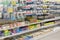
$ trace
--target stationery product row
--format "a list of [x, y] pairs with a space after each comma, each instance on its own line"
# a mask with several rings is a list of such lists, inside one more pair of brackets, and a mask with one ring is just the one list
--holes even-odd
[[[16, 14], [15, 15], [14, 14], [11, 16], [11, 20], [16, 21], [18, 20], [19, 22], [25, 22], [25, 23], [34, 23], [34, 22], [39, 22], [46, 19], [51, 19], [51, 18], [55, 18], [55, 16], [57, 16], [58, 17], [58, 15], [52, 15], [52, 14], [25, 14], [23, 13], [23, 17], [21, 13], [19, 13], [17, 16], [15, 16]], [[10, 19], [10, 17], [9, 16], [7, 16], [8, 14], [6, 14], [6, 16], [4, 16], [4, 19], [6, 19], [7, 20]], [[4, 21], [3, 24], [5, 21]], [[14, 16], [13, 16], [14, 15]], [[0, 23], [1, 24], [1, 23]]]
[[54, 28], [46, 28], [48, 29], [39, 30], [34, 32], [21, 35], [19, 35], [14, 37], [8, 38], [3, 39], [5, 40], [30, 40], [32, 38], [36, 37], [40, 35], [42, 36], [49, 33], [49, 32], [54, 31]]
[[[25, 11], [26, 14], [31, 14], [32, 13], [32, 14], [43, 14], [46, 13], [47, 14], [49, 13], [50, 15], [51, 12], [50, 9], [52, 9], [52, 11], [54, 11], [56, 13], [57, 11], [54, 11], [54, 10], [58, 10], [59, 8], [58, 8], [53, 5], [53, 9], [52, 6], [46, 5], [46, 4], [43, 4], [44, 2], [40, 4], [40, 3], [36, 4], [35, 2], [37, 2], [36, 0], [25, 0], [25, 1], [23, 0], [22, 2], [21, 0], [11, 0], [9, 1], [9, 0], [4, 0], [2, 1], [2, 0], [0, 1], [0, 18], [2, 18], [2, 19], [16, 20], [16, 19], [20, 19], [20, 16], [19, 15], [22, 15], [22, 18], [24, 16], [23, 13], [20, 13]], [[38, 2], [42, 2], [38, 0]], [[38, 12], [38, 9], [40, 12]], [[34, 5], [32, 6], [32, 5]], [[49, 3], [49, 2], [48, 3]], [[52, 4], [51, 4], [52, 5]], [[58, 13], [59, 13], [59, 12]]]
[[[60, 16], [59, 12], [60, 14], [60, 3], [55, 1], [55, 2], [48, 1], [40, 0], [0, 0], [0, 19], [13, 20], [15, 22], [9, 23], [5, 23], [7, 24], [1, 23], [0, 24], [0, 38], [9, 36], [20, 33], [30, 30], [35, 30], [33, 29], [42, 28], [40, 27], [51, 25], [56, 23], [60, 23], [60, 20], [56, 20], [44, 22], [35, 24], [27, 25], [26, 24], [34, 23], [37, 22], [41, 22], [42, 20], [54, 18]], [[53, 31], [53, 28], [49, 28], [47, 29], [41, 30], [37, 32], [31, 33], [32, 34], [28, 33], [23, 35], [18, 35], [15, 37], [3, 39], [6, 40], [28, 40], [39, 35], [42, 35], [49, 32]], [[1, 21], [2, 20], [0, 20], [0, 21]], [[16, 21], [17, 20], [19, 21]]]
[[[1, 24], [0, 29], [4, 28], [7, 30], [1, 30], [0, 33], [0, 37], [4, 37], [12, 35], [19, 33], [23, 33], [22, 32], [35, 29], [40, 28], [43, 26], [47, 26], [53, 24], [55, 24], [55, 22], [58, 23], [60, 22], [59, 20], [55, 21], [51, 21], [43, 23], [39, 24], [41, 23], [37, 24], [35, 24], [27, 26], [23, 26], [19, 27], [17, 26], [21, 26], [20, 25], [19, 21], [16, 25], [16, 23], [12, 24], [8, 24], [2, 25]], [[7, 28], [12, 28], [15, 27], [14, 29], [6, 29]]]

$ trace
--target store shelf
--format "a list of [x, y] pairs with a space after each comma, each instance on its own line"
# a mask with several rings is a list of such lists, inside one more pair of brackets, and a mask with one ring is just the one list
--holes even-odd
[[48, 35], [54, 34], [58, 32], [60, 32], [60, 30], [54, 31], [54, 30], [44, 35], [40, 35], [29, 40], [40, 40], [44, 38], [45, 37], [50, 36]]
[[4, 25], [3, 24], [13, 23], [21, 20], [12, 20], [0, 19], [0, 24]]
[[[55, 17], [55, 18], [43, 20], [44, 21], [32, 23], [19, 26], [20, 27], [27, 26], [35, 24], [39, 24], [39, 23], [51, 21], [58, 20], [60, 19], [60, 17]], [[17, 27], [14, 27], [10, 28], [0, 29], [0, 31], [10, 29], [19, 28]]]
[[0, 24], [11, 23], [15, 21], [3, 19], [0, 19]]
[[[1, 35], [0, 35], [0, 40], [5, 39], [5, 38], [15, 37], [11, 39], [10, 40], [14, 40], [14, 38], [16, 38], [17, 40], [19, 40], [19, 39], [17, 39], [17, 37], [14, 36], [18, 36], [26, 33], [34, 32], [42, 29], [43, 30], [44, 28], [53, 28], [53, 27], [56, 27], [56, 25], [60, 25], [59, 20], [60, 20], [60, 17], [55, 17], [54, 13], [56, 14], [56, 16], [59, 16], [59, 15], [57, 15], [60, 12], [60, 3], [55, 1], [43, 0], [43, 1], [42, 0], [23, 0], [22, 2], [21, 0], [14, 0], [12, 1], [12, 0], [9, 1], [8, 0], [5, 0], [5, 1], [4, 0], [3, 1], [1, 0], [1, 3], [0, 4], [2, 5], [0, 6], [1, 10], [0, 10], [0, 18], [3, 18], [3, 19], [0, 19], [0, 25], [1, 25], [1, 27], [0, 30], [1, 32], [0, 33]], [[39, 36], [35, 37], [30, 40], [39, 40], [40, 38], [42, 38], [46, 36], [54, 33], [58, 31], [51, 31], [50, 33], [44, 35], [39, 35]], [[35, 17], [37, 17], [37, 21], [39, 21], [39, 22], [34, 22], [34, 23], [32, 23], [33, 20], [36, 21], [35, 19]], [[41, 20], [40, 22], [38, 19], [42, 18], [41, 19], [45, 19], [45, 20]], [[26, 21], [30, 21], [31, 23], [29, 23], [29, 22], [25, 23]], [[34, 27], [36, 27], [36, 26], [40, 26], [34, 29]], [[4, 36], [6, 33], [8, 36]], [[47, 24], [47, 26], [44, 26], [45, 24]], [[48, 15], [44, 15], [44, 14], [48, 14]], [[33, 25], [33, 24], [36, 24], [36, 25]], [[10, 35], [10, 32], [12, 35]], [[43, 15], [41, 15], [42, 13]], [[27, 23], [29, 23], [28, 25]], [[26, 30], [24, 30], [26, 28]], [[9, 34], [7, 34], [9, 32]], [[13, 33], [15, 33], [14, 35]], [[25, 40], [24, 38], [23, 40]], [[48, 19], [51, 18], [51, 19]], [[14, 32], [11, 31], [14, 31]], [[33, 15], [33, 14], [35, 14]], [[50, 16], [52, 16], [50, 17]], [[9, 19], [11, 19], [9, 20]], [[50, 23], [50, 22], [52, 22]], [[51, 24], [51, 23], [53, 23]], [[27, 26], [25, 27], [25, 26]], [[27, 27], [29, 27], [27, 28]], [[20, 30], [20, 29], [22, 29]], [[5, 33], [5, 32], [7, 32]], [[27, 36], [25, 35], [25, 36]], [[6, 3], [7, 2], [7, 3]], [[53, 14], [52, 13], [53, 13]], [[31, 14], [31, 15], [30, 15]], [[28, 15], [28, 16], [27, 16]], [[54, 17], [54, 18], [53, 17]], [[20, 20], [19, 19], [20, 19]], [[46, 23], [45, 23], [46, 22]], [[30, 27], [31, 26], [31, 27]], [[30, 29], [31, 28], [31, 29]], [[53, 30], [53, 29], [52, 30]], [[9, 40], [9, 39], [8, 39]]]
[[1, 39], [2, 39], [15, 36], [27, 33], [39, 30], [45, 28], [49, 28], [51, 26], [55, 26], [59, 24], [60, 24], [60, 23], [55, 23], [57, 24], [54, 24], [46, 26], [42, 26], [41, 28], [37, 28], [32, 30], [28, 30], [18, 33], [12, 35], [1, 37], [0, 38]]

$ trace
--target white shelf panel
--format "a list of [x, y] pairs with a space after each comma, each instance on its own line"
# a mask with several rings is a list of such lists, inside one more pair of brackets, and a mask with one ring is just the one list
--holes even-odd
[[0, 37], [0, 39], [2, 39], [15, 36], [27, 33], [32, 32], [38, 30], [45, 28], [49, 28], [47, 27], [58, 25], [60, 23], [55, 23], [57, 24], [54, 24], [46, 26], [42, 26], [41, 28], [37, 28], [32, 30], [28, 30], [18, 33], [11, 35], [3, 37]]

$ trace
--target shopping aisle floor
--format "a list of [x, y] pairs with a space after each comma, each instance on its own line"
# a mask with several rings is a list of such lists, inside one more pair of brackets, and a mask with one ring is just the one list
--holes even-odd
[[55, 33], [42, 38], [38, 39], [39, 40], [60, 40], [60, 31], [59, 31]]

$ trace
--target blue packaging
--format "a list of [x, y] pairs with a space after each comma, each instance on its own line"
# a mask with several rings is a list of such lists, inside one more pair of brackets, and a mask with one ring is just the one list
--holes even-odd
[[19, 33], [21, 30], [18, 28], [16, 28], [16, 33]]
[[4, 31], [0, 31], [0, 37], [4, 36]]
[[29, 40], [33, 37], [29, 36], [25, 36], [27, 37], [23, 40]]
[[11, 20], [16, 20], [16, 18], [14, 14], [13, 13], [11, 14], [10, 15]]
[[19, 28], [20, 32], [23, 31], [27, 30], [27, 28], [25, 27], [21, 27]]

